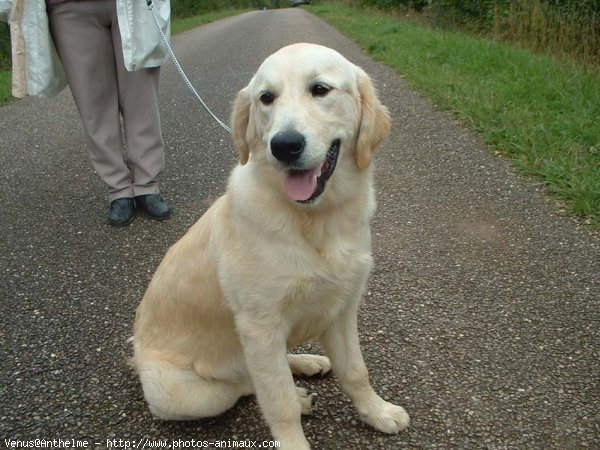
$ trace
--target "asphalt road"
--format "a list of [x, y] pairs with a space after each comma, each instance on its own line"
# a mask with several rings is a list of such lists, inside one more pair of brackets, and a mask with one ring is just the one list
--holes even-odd
[[[303, 419], [305, 433], [315, 449], [600, 449], [600, 238], [562, 215], [559, 207], [480, 142], [479, 138], [407, 88], [399, 76], [369, 59], [354, 43], [303, 10], [255, 11], [203, 27], [173, 38], [174, 48], [191, 79], [218, 116], [227, 120], [235, 93], [247, 83], [262, 60], [281, 46], [298, 41], [316, 42], [335, 48], [371, 74], [393, 116], [393, 131], [379, 152], [377, 164], [378, 212], [373, 224], [375, 266], [360, 315], [362, 346], [374, 387], [385, 397], [406, 407], [413, 425], [395, 437], [381, 434], [362, 424], [332, 376], [298, 382], [317, 394], [315, 415]], [[88, 439], [102, 447], [176, 440], [271, 439], [253, 397], [245, 398], [221, 417], [196, 422], [168, 423], [153, 419], [145, 405], [137, 378], [126, 365], [134, 311], [163, 254], [222, 192], [237, 157], [228, 135], [207, 117], [169, 65], [164, 68], [161, 83], [161, 107], [167, 154], [161, 188], [176, 210], [171, 220], [157, 224], [140, 215], [131, 226], [116, 230], [105, 223], [107, 192], [89, 164], [79, 119], [68, 90], [52, 100], [28, 99], [0, 109], [1, 290], [0, 448], [9, 439]]]

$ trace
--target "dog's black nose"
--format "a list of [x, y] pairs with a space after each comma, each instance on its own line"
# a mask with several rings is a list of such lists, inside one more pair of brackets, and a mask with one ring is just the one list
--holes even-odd
[[305, 144], [305, 140], [303, 135], [295, 131], [278, 132], [272, 139], [270, 144], [272, 153], [275, 158], [280, 161], [289, 164], [297, 161], [300, 157], [304, 149]]

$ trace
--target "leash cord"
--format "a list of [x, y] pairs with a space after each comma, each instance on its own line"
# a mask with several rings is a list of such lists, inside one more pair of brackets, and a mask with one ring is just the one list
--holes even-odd
[[231, 129], [212, 112], [193, 86], [180, 65], [159, 23], [158, 19], [154, 10], [152, 0], [147, 0], [147, 5], [153, 16], [155, 24], [161, 36], [162, 41], [167, 49], [170, 56], [174, 63], [177, 70], [189, 89], [195, 96], [197, 98], [204, 108], [223, 129], [229, 133], [231, 133]]

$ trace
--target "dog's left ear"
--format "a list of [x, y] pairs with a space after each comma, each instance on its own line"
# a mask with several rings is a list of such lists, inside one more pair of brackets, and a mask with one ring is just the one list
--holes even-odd
[[249, 147], [247, 137], [248, 128], [250, 116], [250, 111], [251, 103], [247, 93], [247, 88], [243, 88], [237, 95], [231, 118], [231, 126], [234, 143], [240, 154], [240, 163], [243, 165], [247, 163], [249, 158]]
[[360, 103], [361, 119], [359, 127], [356, 151], [356, 160], [358, 168], [363, 170], [370, 166], [373, 154], [381, 142], [389, 133], [391, 126], [391, 121], [389, 111], [379, 100], [375, 90], [369, 77], [362, 69], [358, 68], [357, 82], [360, 99]]

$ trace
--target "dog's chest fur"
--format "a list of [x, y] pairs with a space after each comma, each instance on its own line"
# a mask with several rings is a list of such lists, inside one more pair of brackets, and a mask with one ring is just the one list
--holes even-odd
[[[348, 303], [358, 302], [371, 267], [369, 216], [358, 218], [342, 214], [333, 214], [325, 218], [312, 216], [295, 217], [277, 231], [263, 228], [262, 232], [255, 234], [252, 242], [244, 242], [245, 256], [236, 255], [236, 273], [231, 275], [238, 279], [234, 283], [226, 282], [228, 286], [237, 285], [233, 309], [251, 311], [255, 316], [281, 318], [289, 327], [288, 345], [294, 346], [306, 341], [317, 338]], [[252, 268], [251, 273], [240, 273], [240, 257], [246, 262], [243, 266]]]
[[[219, 273], [225, 299], [236, 316], [241, 315], [257, 320], [267, 329], [287, 329], [289, 345], [294, 345], [320, 336], [347, 304], [359, 301], [372, 264], [370, 230], [370, 220], [375, 210], [375, 203], [369, 172], [354, 175], [353, 184], [337, 186], [333, 177], [319, 205], [303, 206], [294, 204], [277, 190], [279, 173], [260, 170], [259, 158], [252, 164], [237, 167], [232, 174], [229, 192], [231, 233], [226, 237], [228, 254], [222, 255]], [[345, 166], [339, 162], [340, 170]]]

